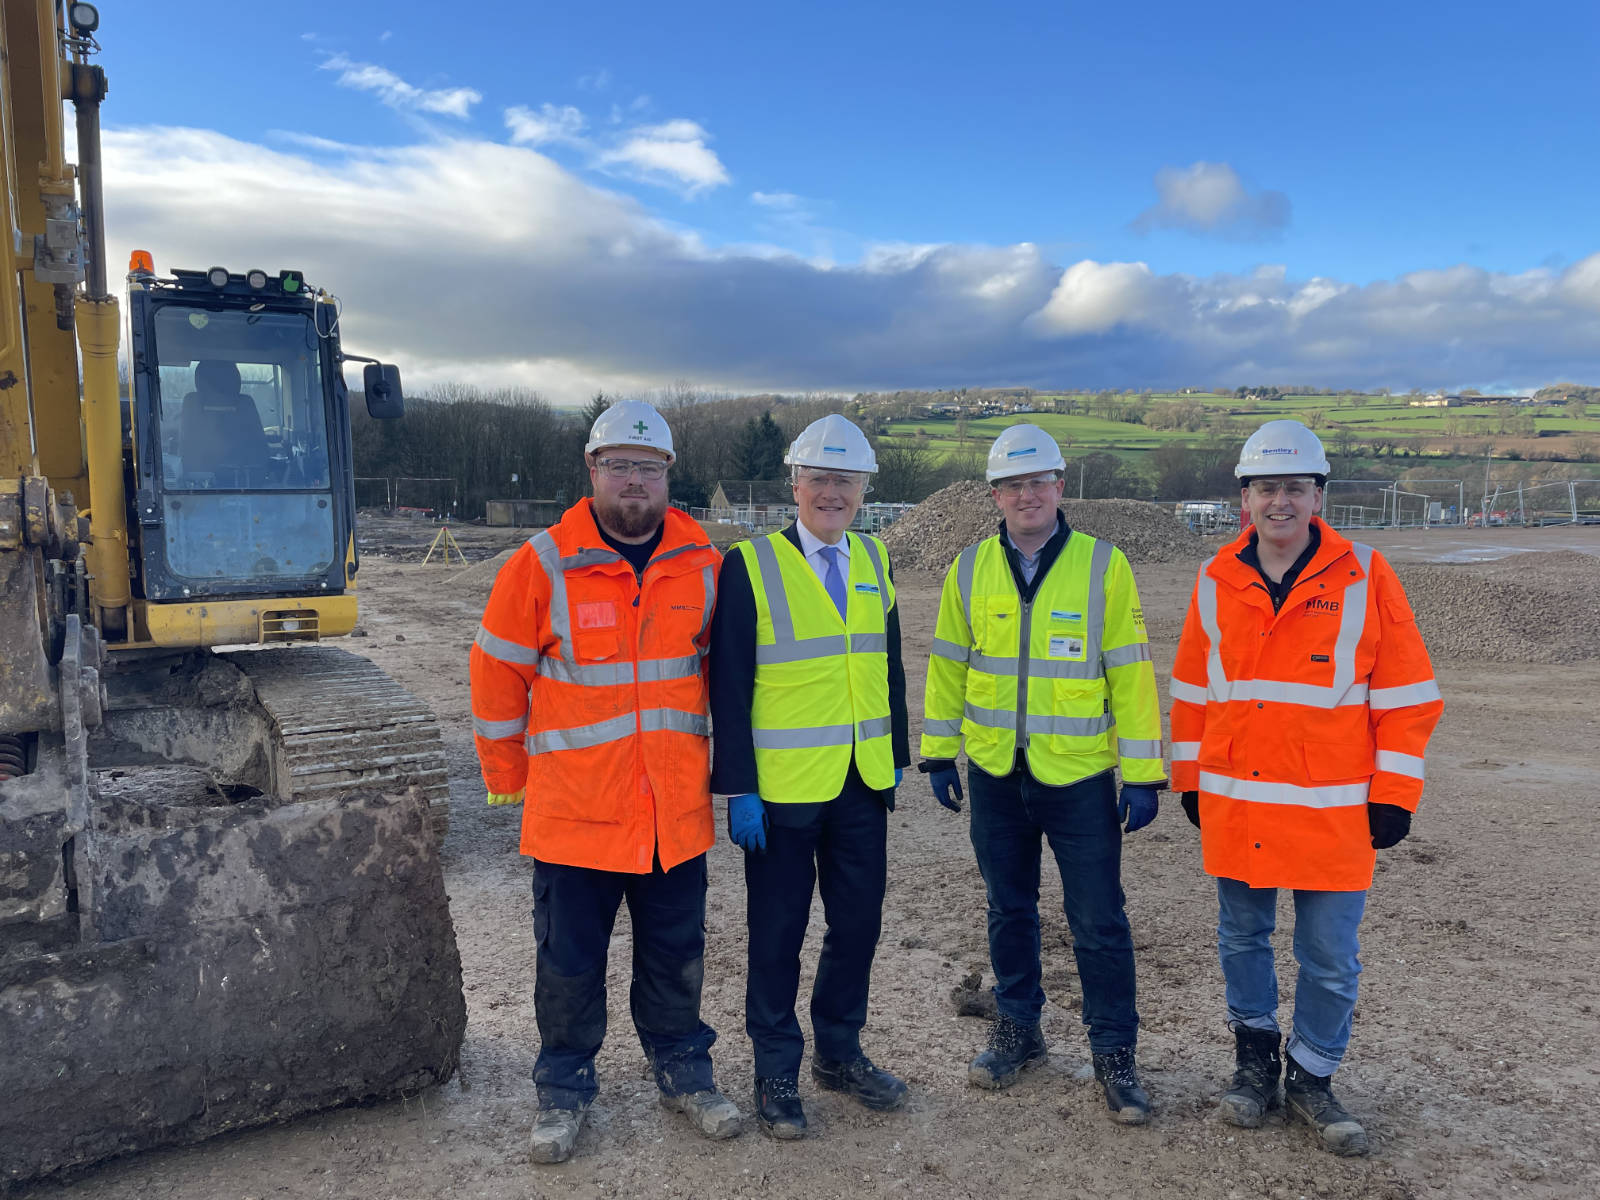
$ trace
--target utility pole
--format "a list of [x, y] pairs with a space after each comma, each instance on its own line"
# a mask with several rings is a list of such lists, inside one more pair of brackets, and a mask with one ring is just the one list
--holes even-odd
[[1486, 452], [1485, 478], [1483, 491], [1484, 501], [1481, 511], [1482, 525], [1487, 528], [1489, 520], [1488, 500], [1490, 481], [1490, 465], [1492, 461], [1492, 442]]

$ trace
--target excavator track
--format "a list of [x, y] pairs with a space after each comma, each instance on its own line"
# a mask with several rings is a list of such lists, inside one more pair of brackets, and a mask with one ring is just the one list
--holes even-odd
[[295, 801], [333, 797], [357, 787], [392, 791], [415, 785], [427, 802], [434, 833], [441, 841], [448, 827], [448, 779], [442, 739], [433, 711], [370, 661], [335, 647], [315, 646], [226, 653], [219, 656], [246, 674], [277, 733], [278, 774], [275, 791]]

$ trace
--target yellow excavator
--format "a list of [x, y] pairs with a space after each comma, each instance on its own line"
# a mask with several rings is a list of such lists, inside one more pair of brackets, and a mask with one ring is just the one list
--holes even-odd
[[[404, 405], [397, 369], [341, 350], [337, 303], [297, 270], [156, 270], [151, 255], [136, 252], [127, 277], [127, 311], [107, 289], [98, 114], [106, 92], [93, 5], [55, 0], [0, 0], [0, 208], [9, 220], [0, 249], [0, 1189], [120, 1153], [201, 1138], [331, 1105], [407, 1093], [448, 1078], [457, 1065], [466, 1009], [435, 836], [447, 780], [434, 715], [365, 659], [320, 643], [354, 628], [358, 566], [346, 360], [364, 361], [364, 399], [373, 418], [399, 418]], [[67, 107], [75, 114], [77, 164], [65, 161]], [[117, 355], [126, 319], [128, 386], [121, 395]]]

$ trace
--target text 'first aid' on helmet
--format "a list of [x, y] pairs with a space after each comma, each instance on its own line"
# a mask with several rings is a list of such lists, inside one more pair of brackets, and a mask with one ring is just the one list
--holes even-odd
[[625, 400], [614, 404], [599, 415], [594, 424], [584, 452], [592, 454], [601, 449], [615, 447], [639, 447], [657, 450], [666, 454], [669, 464], [675, 460], [671, 431], [661, 414], [646, 401]]
[[870, 473], [878, 470], [874, 452], [864, 433], [852, 422], [840, 414], [830, 414], [809, 424], [792, 443], [784, 459], [785, 465]]
[[1041, 428], [1033, 424], [1021, 423], [1009, 427], [998, 436], [989, 451], [985, 477], [991, 484], [1004, 478], [1053, 470], [1065, 470], [1065, 463], [1057, 442]]
[[1242, 479], [1264, 476], [1289, 476], [1293, 475], [1326, 476], [1331, 472], [1321, 441], [1307, 426], [1295, 420], [1281, 419], [1266, 422], [1245, 441], [1235, 472], [1236, 477]]

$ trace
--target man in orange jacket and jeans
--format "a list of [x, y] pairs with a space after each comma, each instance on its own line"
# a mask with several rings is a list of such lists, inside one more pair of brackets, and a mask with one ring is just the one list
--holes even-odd
[[569, 1157], [596, 1089], [594, 1062], [606, 1029], [606, 961], [615, 915], [626, 898], [633, 930], [632, 1017], [667, 1108], [683, 1112], [707, 1138], [730, 1138], [742, 1129], [742, 1115], [715, 1087], [709, 1050], [716, 1035], [700, 1018], [707, 880], [705, 854], [714, 839], [709, 767], [706, 655], [720, 557], [693, 519], [666, 504], [672, 437], [659, 412], [644, 402], [624, 401], [598, 417], [585, 450], [594, 492], [518, 550], [497, 576], [471, 655], [473, 729], [491, 804], [522, 803], [521, 852], [533, 859], [534, 925], [537, 944], [535, 1003], [541, 1045], [534, 1072], [539, 1108], [530, 1145], [534, 1162], [560, 1162]]
[[1325, 1149], [1346, 1156], [1367, 1152], [1366, 1132], [1332, 1095], [1331, 1080], [1349, 1041], [1360, 969], [1357, 935], [1378, 850], [1404, 839], [1423, 789], [1425, 747], [1443, 708], [1429, 659], [1399, 579], [1380, 553], [1340, 535], [1318, 517], [1329, 467], [1319, 439], [1299, 421], [1269, 421], [1246, 441], [1237, 469], [1248, 526], [1200, 569], [1171, 676], [1172, 780], [1190, 820], [1200, 829], [1205, 869], [1219, 880], [1218, 942], [1230, 1025], [1236, 1037], [1236, 1072], [1220, 1106], [1225, 1120], [1253, 1128], [1279, 1103], [1280, 1041], [1272, 945], [1278, 888], [1293, 888], [1298, 976], [1283, 1095], [1291, 1116], [1315, 1128]]

